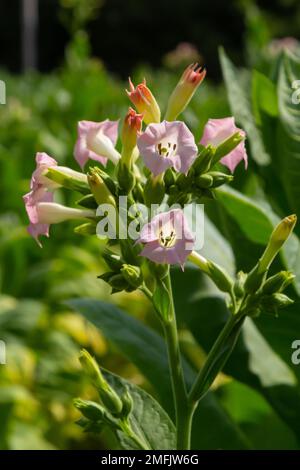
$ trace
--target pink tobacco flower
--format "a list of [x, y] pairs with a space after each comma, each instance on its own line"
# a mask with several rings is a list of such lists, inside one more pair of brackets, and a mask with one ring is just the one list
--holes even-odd
[[146, 124], [155, 123], [160, 122], [160, 109], [153, 95], [149, 89], [146, 84], [146, 80], [144, 78], [143, 82], [135, 87], [134, 86], [130, 78], [129, 79], [129, 85], [130, 91], [126, 90], [128, 96], [130, 100], [135, 106], [139, 113], [143, 114], [144, 120]]
[[74, 151], [75, 158], [81, 167], [83, 169], [87, 161], [90, 159], [100, 162], [105, 166], [109, 158], [115, 165], [117, 163], [120, 157], [119, 153], [115, 148], [118, 135], [118, 121], [105, 120], [101, 122], [81, 121], [78, 124], [78, 137]]
[[179, 121], [168, 122], [164, 120], [161, 124], [150, 124], [142, 134], [138, 137], [137, 144], [140, 153], [144, 160], [146, 166], [150, 169], [154, 176], [156, 176], [164, 172], [167, 168], [174, 167], [176, 171], [186, 174], [196, 157], [198, 150], [194, 140], [194, 136], [183, 122]]
[[[237, 132], [239, 132], [243, 137], [246, 135], [244, 131], [236, 127], [233, 116], [228, 118], [218, 119], [209, 119], [205, 126], [203, 135], [200, 144], [206, 146], [210, 144], [214, 147], [217, 147], [231, 136]], [[240, 161], [244, 160], [245, 168], [247, 168], [248, 164], [248, 159], [245, 147], [244, 139], [229, 153], [219, 161], [224, 165], [233, 173], [236, 167], [240, 162]]]
[[153, 219], [142, 228], [138, 242], [145, 244], [145, 245], [140, 255], [145, 257], [158, 264], [180, 264], [182, 268], [187, 257], [193, 250], [195, 239], [189, 228], [183, 212], [180, 208], [156, 215]]
[[71, 219], [95, 217], [95, 212], [91, 210], [85, 210], [67, 207], [53, 202], [53, 193], [46, 190], [42, 185], [39, 188], [28, 193], [23, 198], [30, 223], [28, 230], [29, 234], [32, 235], [39, 245], [42, 246], [38, 236], [42, 235], [49, 236], [49, 228], [51, 224], [58, 223]]
[[26, 210], [30, 223], [27, 229], [30, 235], [36, 240], [40, 247], [42, 246], [38, 236], [43, 235], [49, 237], [49, 224], [40, 221], [38, 214], [38, 204], [43, 202], [47, 203], [51, 203], [53, 200], [53, 193], [48, 191], [42, 186], [31, 191], [27, 194], [23, 196], [23, 198]]
[[36, 168], [32, 175], [31, 182], [30, 186], [31, 190], [36, 190], [38, 187], [43, 186], [49, 189], [54, 189], [60, 186], [46, 177], [45, 178], [44, 174], [49, 168], [58, 166], [56, 160], [51, 157], [47, 154], [43, 152], [38, 152], [36, 155]]

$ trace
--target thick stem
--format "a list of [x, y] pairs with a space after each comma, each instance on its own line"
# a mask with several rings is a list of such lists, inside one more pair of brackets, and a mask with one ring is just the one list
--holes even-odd
[[217, 375], [222, 369], [231, 353], [235, 345], [245, 318], [245, 316], [236, 314], [237, 315], [230, 315], [225, 325], [214, 344], [208, 355], [204, 364], [189, 394], [189, 402], [196, 404], [208, 390]]
[[166, 282], [171, 302], [169, 320], [164, 323], [164, 330], [168, 351], [170, 370], [176, 417], [177, 441], [177, 450], [186, 450], [190, 449], [191, 426], [192, 422], [193, 408], [188, 404], [187, 395], [182, 367], [177, 328], [175, 311], [171, 284], [170, 275], [168, 274]]

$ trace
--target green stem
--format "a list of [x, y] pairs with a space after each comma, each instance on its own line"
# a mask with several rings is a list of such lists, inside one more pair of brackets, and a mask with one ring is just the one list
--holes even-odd
[[189, 403], [196, 404], [203, 396], [209, 388], [218, 374], [222, 369], [231, 353], [235, 345], [246, 316], [239, 314], [235, 315], [230, 315], [224, 327], [220, 333], [212, 348], [209, 353], [203, 366], [199, 373], [197, 378], [189, 394]]
[[185, 384], [182, 366], [177, 329], [176, 318], [170, 277], [169, 273], [166, 279], [166, 285], [168, 289], [171, 302], [169, 320], [163, 323], [168, 351], [170, 370], [176, 417], [177, 441], [177, 450], [186, 450], [190, 449], [190, 443], [192, 419], [194, 409], [194, 405], [189, 405]]

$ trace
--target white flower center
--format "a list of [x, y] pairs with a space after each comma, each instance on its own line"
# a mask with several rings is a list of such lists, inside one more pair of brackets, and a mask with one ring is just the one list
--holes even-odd
[[156, 149], [159, 155], [163, 157], [171, 157], [175, 155], [176, 153], [177, 148], [177, 144], [174, 142], [166, 141], [168, 142], [161, 142], [157, 144]]
[[165, 227], [161, 228], [159, 232], [158, 239], [160, 245], [165, 248], [169, 248], [173, 247], [176, 243], [176, 233], [174, 228], [170, 228], [170, 227], [166, 230]]

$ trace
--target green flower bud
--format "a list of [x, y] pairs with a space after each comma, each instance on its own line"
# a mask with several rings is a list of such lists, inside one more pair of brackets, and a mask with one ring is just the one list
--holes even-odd
[[88, 236], [97, 234], [96, 233], [96, 223], [94, 222], [89, 222], [82, 224], [74, 228], [74, 232], [80, 235]]
[[168, 168], [165, 172], [164, 177], [164, 181], [166, 188], [168, 188], [173, 185], [175, 185], [176, 181], [176, 175], [174, 171], [170, 168]]
[[271, 235], [267, 246], [262, 256], [259, 261], [260, 271], [263, 271], [269, 269], [270, 265], [281, 248], [287, 240], [292, 232], [295, 226], [298, 217], [294, 214], [284, 218], [274, 229]]
[[133, 399], [127, 387], [125, 391], [122, 395], [121, 398], [121, 399], [123, 406], [121, 414], [121, 418], [123, 418], [127, 419], [129, 416], [133, 408]]
[[294, 303], [294, 301], [284, 294], [280, 293], [273, 293], [275, 294], [263, 296], [261, 299], [261, 304], [262, 308], [266, 310], [267, 312], [276, 313], [277, 309], [284, 308]]
[[237, 132], [224, 141], [216, 148], [212, 163], [213, 165], [220, 161], [221, 158], [227, 155], [239, 145], [245, 138], [238, 130]]
[[159, 175], [155, 177], [153, 176], [152, 176], [148, 179], [145, 185], [144, 191], [144, 195], [145, 203], [149, 208], [152, 204], [161, 204], [165, 194], [165, 186], [163, 178], [163, 175]]
[[92, 381], [94, 385], [97, 389], [101, 400], [104, 406], [113, 414], [119, 414], [122, 409], [122, 403], [119, 397], [116, 393], [110, 386], [104, 378], [94, 358], [87, 351], [83, 349], [81, 352], [79, 359], [85, 371]]
[[212, 187], [213, 183], [213, 178], [210, 174], [206, 173], [207, 174], [202, 174], [197, 176], [196, 181], [197, 186], [200, 188], [207, 188]]
[[130, 285], [134, 288], [138, 288], [142, 283], [143, 282], [143, 278], [141, 270], [138, 266], [128, 265], [130, 264], [124, 264], [121, 270], [121, 272], [124, 278], [128, 283]]
[[215, 149], [209, 144], [208, 146], [202, 149], [199, 155], [193, 164], [192, 169], [195, 173], [195, 175], [198, 175], [207, 172], [211, 166], [213, 158], [215, 153]]
[[83, 400], [79, 398], [75, 398], [73, 402], [74, 406], [81, 412], [83, 416], [89, 420], [94, 421], [102, 421], [105, 415], [105, 409], [99, 404], [95, 402], [87, 400]]
[[139, 202], [144, 203], [144, 191], [142, 186], [139, 182], [137, 183], [136, 183], [132, 191], [133, 196], [135, 201]]
[[231, 175], [216, 171], [212, 171], [212, 172], [207, 173], [207, 175], [211, 176], [213, 180], [213, 182], [212, 187], [215, 188], [219, 187], [224, 184], [226, 184], [230, 182], [234, 179], [233, 175]]
[[215, 284], [221, 291], [226, 292], [231, 292], [233, 287], [233, 281], [232, 279], [226, 271], [221, 267], [214, 263], [210, 261], [208, 261], [208, 274]]
[[123, 163], [122, 158], [119, 162], [117, 169], [117, 178], [121, 189], [127, 194], [132, 190], [135, 185], [135, 177], [134, 173], [130, 167], [124, 162]]
[[278, 292], [282, 292], [288, 285], [292, 283], [296, 276], [292, 273], [287, 271], [282, 271], [272, 276], [266, 280], [262, 287], [262, 292], [265, 294], [272, 294]]
[[260, 271], [260, 267], [258, 263], [250, 272], [247, 276], [244, 286], [245, 292], [249, 294], [253, 294], [254, 293], [260, 288], [264, 281], [266, 277], [267, 273], [267, 271]]
[[237, 274], [237, 278], [234, 284], [234, 292], [235, 296], [239, 298], [243, 296], [245, 291], [244, 290], [244, 284], [247, 276], [243, 271], [239, 271]]
[[77, 205], [90, 209], [97, 209], [98, 205], [98, 204], [92, 194], [87, 194], [77, 201], [76, 202]]
[[181, 191], [189, 189], [191, 186], [191, 181], [190, 177], [187, 176], [183, 174], [180, 174], [176, 181], [176, 184]]
[[94, 167], [93, 170], [101, 177], [105, 184], [108, 189], [113, 196], [118, 196], [118, 190], [117, 186], [115, 182], [106, 172], [102, 170], [98, 167]]
[[107, 249], [106, 249], [102, 255], [103, 258], [107, 265], [111, 270], [115, 272], [119, 272], [121, 269], [124, 263], [120, 256], [121, 255], [116, 254], [113, 252]]
[[94, 169], [96, 168], [91, 168], [89, 173], [88, 174], [88, 180], [90, 188], [93, 194], [95, 199], [98, 204], [102, 204], [107, 203], [116, 206], [115, 200], [102, 178], [99, 174], [97, 170]]

